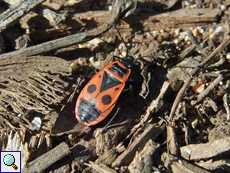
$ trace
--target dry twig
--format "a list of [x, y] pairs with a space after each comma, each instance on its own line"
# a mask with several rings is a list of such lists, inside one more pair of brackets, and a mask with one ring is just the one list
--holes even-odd
[[11, 59], [17, 57], [23, 57], [35, 55], [54, 50], [61, 48], [70, 46], [79, 43], [87, 41], [97, 37], [108, 30], [112, 27], [112, 22], [114, 23], [115, 21], [121, 17], [122, 17], [122, 14], [126, 16], [133, 11], [136, 7], [136, 0], [117, 0], [116, 2], [115, 0], [113, 7], [109, 16], [105, 23], [91, 30], [84, 32], [85, 33], [76, 34], [51, 41], [34, 46], [29, 47], [25, 49], [20, 49], [20, 50], [0, 55], [0, 60]]
[[49, 151], [33, 161], [27, 164], [27, 166], [21, 171], [25, 173], [31, 172], [29, 173], [41, 172], [43, 171], [51, 165], [61, 159], [68, 155], [70, 152], [68, 145], [64, 142], [63, 142], [56, 147]]
[[206, 143], [198, 144], [191, 144], [187, 146], [184, 146], [180, 148], [181, 152], [181, 156], [187, 160], [200, 160], [205, 159], [212, 158], [216, 156], [219, 156], [230, 151], [230, 137], [225, 137], [227, 138], [223, 138]]
[[23, 1], [9, 9], [7, 11], [0, 15], [0, 31], [2, 31], [14, 23], [23, 16], [34, 8], [38, 5], [45, 1], [46, 0], [25, 0], [27, 1]]
[[165, 166], [168, 167], [169, 170], [174, 173], [210, 173], [210, 172], [203, 169], [184, 160], [176, 157], [172, 155], [167, 153], [163, 153], [161, 157], [161, 159], [164, 163]]
[[164, 128], [162, 127], [157, 127], [152, 124], [150, 124], [141, 135], [137, 138], [135, 140], [122, 154], [118, 156], [118, 157], [112, 164], [113, 167], [118, 166], [120, 166], [124, 164], [129, 164], [132, 160], [135, 155], [135, 151], [138, 149], [140, 149], [144, 148], [145, 145], [148, 140], [151, 139], [153, 140], [163, 132]]
[[178, 106], [178, 105], [182, 98], [184, 93], [185, 93], [192, 79], [192, 75], [193, 76], [202, 68], [206, 65], [219, 53], [227, 46], [230, 44], [230, 36], [228, 35], [227, 34], [224, 40], [210, 55], [206, 58], [190, 73], [190, 77], [188, 77], [185, 81], [187, 82], [185, 82], [180, 90], [177, 95], [175, 99], [172, 107], [171, 110], [169, 117], [169, 121], [172, 121], [173, 119], [174, 114]]

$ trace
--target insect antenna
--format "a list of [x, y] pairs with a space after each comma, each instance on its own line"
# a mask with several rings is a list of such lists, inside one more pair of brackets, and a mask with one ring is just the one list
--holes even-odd
[[[128, 49], [127, 45], [123, 39], [118, 29], [112, 21], [111, 23], [113, 26], [117, 31], [120, 38], [124, 44], [126, 48], [126, 58], [128, 54]], [[117, 110], [113, 116], [110, 120], [105, 126], [102, 131], [102, 133], [104, 133], [109, 125], [113, 120], [116, 116], [120, 110], [119, 106], [117, 109]], [[123, 59], [119, 57], [118, 57], [116, 58]]]
[[126, 58], [128, 54], [128, 48], [126, 43], [123, 39], [120, 33], [120, 32], [116, 26], [112, 21], [111, 23], [113, 26], [117, 31], [120, 38], [124, 44], [126, 48]]

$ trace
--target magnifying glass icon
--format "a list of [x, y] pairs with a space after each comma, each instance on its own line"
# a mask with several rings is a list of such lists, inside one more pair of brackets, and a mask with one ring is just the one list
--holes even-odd
[[3, 160], [4, 164], [8, 166], [12, 166], [16, 171], [18, 168], [15, 164], [15, 159], [13, 155], [9, 154], [8, 154], [4, 156]]

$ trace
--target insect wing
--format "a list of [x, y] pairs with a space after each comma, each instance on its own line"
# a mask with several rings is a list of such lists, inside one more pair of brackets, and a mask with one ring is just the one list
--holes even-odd
[[96, 99], [96, 103], [95, 101], [96, 106], [98, 109], [99, 110], [103, 113], [113, 105], [115, 105], [125, 85], [126, 84], [121, 83], [119, 84], [114, 87], [108, 89], [102, 92], [100, 92]]

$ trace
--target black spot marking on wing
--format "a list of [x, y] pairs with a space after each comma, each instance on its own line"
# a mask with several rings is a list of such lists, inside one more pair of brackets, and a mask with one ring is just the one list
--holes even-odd
[[92, 84], [93, 85], [89, 85], [87, 89], [87, 92], [91, 94], [96, 91], [96, 85]]
[[112, 99], [110, 95], [104, 95], [102, 98], [102, 103], [105, 105], [107, 105], [111, 103]]

